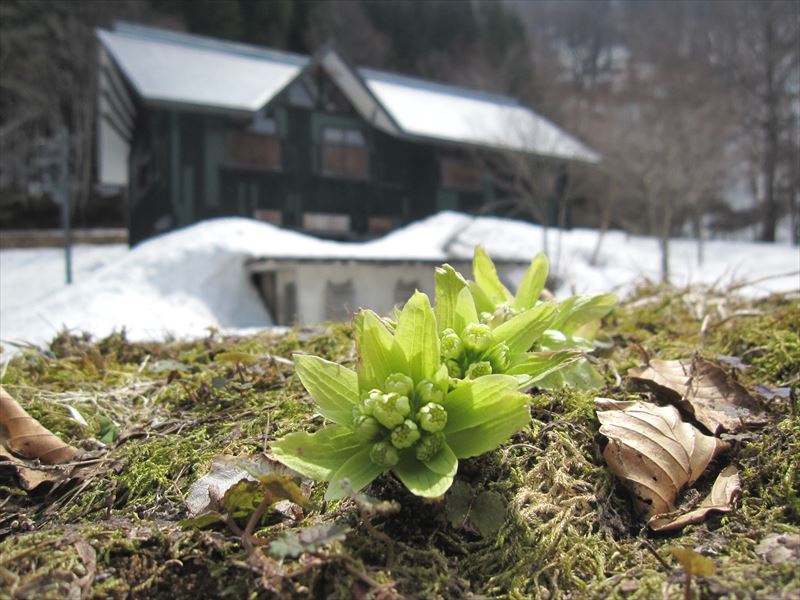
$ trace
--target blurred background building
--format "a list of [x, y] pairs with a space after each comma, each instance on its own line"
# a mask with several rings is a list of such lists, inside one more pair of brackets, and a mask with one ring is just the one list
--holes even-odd
[[[661, 2], [621, 0], [559, 1], [227, 0], [5, 0], [0, 6], [0, 224], [2, 231], [59, 226], [61, 189], [68, 189], [70, 221], [77, 227], [129, 226], [133, 240], [210, 215], [235, 212], [337, 237], [369, 236], [444, 206], [485, 214], [507, 214], [540, 223], [622, 229], [666, 239], [672, 236], [721, 236], [798, 242], [800, 212], [800, 4], [792, 0]], [[494, 116], [466, 131], [450, 127], [470, 101], [509, 115], [503, 128]], [[543, 146], [535, 141], [542, 128], [526, 126], [533, 119], [556, 136]], [[64, 155], [66, 177], [53, 176]], [[117, 20], [140, 24], [113, 29]]]

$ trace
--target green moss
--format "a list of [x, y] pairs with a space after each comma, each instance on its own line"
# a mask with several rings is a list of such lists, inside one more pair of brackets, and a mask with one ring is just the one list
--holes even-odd
[[[259, 574], [236, 537], [225, 531], [180, 531], [177, 526], [189, 488], [218, 454], [249, 454], [262, 451], [272, 440], [297, 429], [312, 430], [323, 423], [290, 366], [272, 359], [304, 351], [355, 367], [356, 353], [349, 324], [327, 324], [278, 336], [222, 337], [214, 331], [200, 341], [159, 344], [131, 344], [120, 331], [96, 343], [83, 336], [61, 334], [46, 352], [27, 351], [5, 366], [2, 383], [35, 417], [65, 440], [90, 447], [105, 417], [120, 427], [119, 437], [100, 453], [100, 461], [79, 471], [79, 479], [51, 497], [24, 494], [9, 474], [0, 475], [0, 490], [10, 498], [0, 508], [0, 576], [6, 586], [27, 585], [35, 597], [63, 597], [88, 570], [82, 541], [94, 548], [96, 568], [89, 594], [95, 597], [275, 596], [265, 591], [261, 575], [278, 587], [281, 596], [348, 598], [370, 592], [359, 570], [378, 583], [389, 583], [406, 597], [464, 598], [471, 593], [496, 598], [682, 598], [682, 573], [668, 553], [672, 546], [689, 546], [715, 559], [717, 573], [696, 582], [704, 597], [780, 597], [800, 588], [794, 565], [768, 565], [754, 553], [755, 544], [772, 532], [800, 533], [800, 405], [779, 399], [769, 402], [772, 423], [739, 444], [730, 458], [740, 468], [744, 491], [736, 510], [667, 537], [648, 534], [632, 516], [627, 495], [603, 464], [598, 448], [594, 396], [638, 397], [639, 391], [624, 381], [627, 368], [643, 364], [641, 349], [656, 358], [738, 356], [751, 368], [736, 375], [746, 387], [800, 385], [800, 303], [777, 297], [752, 303], [718, 294], [650, 287], [615, 310], [602, 328], [615, 347], [599, 358], [608, 386], [597, 392], [564, 391], [535, 393], [531, 399], [532, 426], [498, 451], [460, 462], [457, 478], [476, 491], [491, 490], [503, 498], [508, 513], [500, 532], [490, 539], [447, 521], [443, 502], [416, 498], [391, 476], [380, 477], [367, 492], [401, 502], [400, 513], [374, 517], [370, 525], [394, 541], [391, 545], [365, 524], [353, 501], [323, 503], [324, 484], [312, 486], [310, 507], [299, 523], [273, 516], [263, 522], [258, 535], [269, 538], [279, 532], [321, 522], [343, 521], [352, 528], [345, 541], [307, 565], [292, 559]], [[222, 353], [240, 352], [256, 357], [240, 365], [216, 358]], [[671, 566], [668, 570], [641, 544], [644, 539]], [[77, 409], [89, 425], [82, 426], [70, 416], [67, 405]], [[27, 523], [38, 531], [20, 533]]]

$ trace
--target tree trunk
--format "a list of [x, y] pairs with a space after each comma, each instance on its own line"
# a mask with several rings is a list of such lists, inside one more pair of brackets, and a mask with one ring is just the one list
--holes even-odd
[[602, 207], [600, 226], [596, 244], [589, 261], [590, 266], [596, 266], [600, 255], [601, 247], [610, 224], [612, 209], [612, 205], [616, 192], [616, 184], [612, 178], [609, 190]]
[[774, 59], [775, 55], [774, 24], [769, 16], [764, 25], [765, 61], [765, 100], [766, 116], [763, 127], [763, 143], [764, 141], [762, 172], [764, 188], [762, 223], [761, 241], [775, 241], [775, 233], [778, 215], [775, 188], [778, 147], [779, 128], [777, 109], [778, 98], [775, 87]]
[[[693, 212], [692, 217], [692, 226], [693, 232], [696, 242], [696, 249], [697, 253], [696, 256], [698, 265], [702, 265], [704, 261], [704, 250], [705, 234], [703, 224], [703, 214], [698, 210]], [[697, 202], [695, 206], [700, 207]]]
[[666, 201], [662, 203], [663, 209], [663, 220], [660, 235], [661, 263], [661, 282], [668, 285], [670, 281], [669, 260], [669, 246], [671, 234], [671, 225], [673, 208], [670, 201]]

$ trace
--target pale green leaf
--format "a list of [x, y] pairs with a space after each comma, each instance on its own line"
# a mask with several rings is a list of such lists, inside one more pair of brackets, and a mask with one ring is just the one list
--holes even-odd
[[354, 318], [354, 325], [356, 340], [360, 357], [358, 369], [358, 381], [361, 391], [368, 391], [374, 388], [382, 388], [388, 375], [397, 372], [404, 372], [408, 369], [405, 357], [394, 337], [382, 319], [372, 311], [366, 310], [360, 310]]
[[497, 303], [490, 299], [487, 293], [474, 281], [468, 281], [468, 287], [471, 293], [473, 303], [479, 312], [493, 313], [497, 307]]
[[556, 315], [556, 305], [551, 303], [540, 303], [540, 304], [513, 317], [493, 330], [494, 339], [496, 343], [505, 342], [509, 348], [509, 352], [512, 356], [519, 353], [528, 351], [534, 343], [550, 326]]
[[325, 499], [332, 500], [344, 498], [352, 492], [360, 490], [371, 482], [385, 470], [371, 461], [369, 456], [370, 452], [370, 446], [366, 445], [342, 464], [330, 478], [330, 482], [325, 494]]
[[479, 320], [473, 296], [470, 288], [463, 288], [459, 293], [456, 304], [455, 320], [456, 328], [456, 332], [460, 335], [465, 327], [471, 323], [477, 323]]
[[527, 404], [528, 396], [517, 391], [519, 383], [515, 377], [504, 375], [489, 375], [469, 382], [463, 382], [445, 398], [444, 405], [448, 413], [448, 421], [444, 431], [447, 442], [458, 458], [478, 455], [493, 449], [507, 440], [511, 435], [524, 427], [530, 419]]
[[456, 474], [458, 466], [458, 459], [448, 445], [445, 443], [433, 459], [425, 462], [426, 466], [432, 471], [439, 474], [453, 477]]
[[[606, 316], [618, 302], [617, 296], [612, 293], [599, 295], [585, 295], [573, 296], [562, 302], [559, 306], [559, 315], [551, 325], [552, 329], [560, 330], [566, 335], [580, 335], [590, 338], [599, 326], [599, 320]], [[590, 329], [586, 329], [587, 325], [591, 325]]]
[[408, 362], [408, 373], [416, 383], [424, 379], [430, 379], [439, 367], [440, 361], [439, 339], [435, 316], [426, 294], [418, 291], [408, 300], [399, 317], [395, 337]]
[[561, 389], [567, 387], [579, 390], [588, 390], [600, 388], [605, 384], [605, 380], [601, 374], [584, 358], [582, 358], [564, 368], [542, 378], [536, 382], [536, 386], [543, 389]]
[[473, 275], [475, 281], [481, 289], [495, 305], [505, 303], [509, 303], [513, 298], [511, 294], [498, 277], [494, 263], [488, 254], [482, 246], [476, 246], [473, 259]]
[[343, 366], [312, 355], [295, 354], [293, 358], [298, 376], [316, 403], [320, 413], [327, 418], [341, 425], [349, 425], [352, 420], [352, 408], [359, 401], [358, 386], [358, 379], [355, 372]]
[[518, 393], [514, 401], [490, 418], [482, 423], [446, 436], [448, 444], [459, 459], [475, 456], [491, 451], [504, 443], [515, 433], [523, 429], [530, 422], [530, 416], [527, 404], [527, 395]]
[[579, 360], [582, 355], [580, 352], [568, 350], [567, 351], [551, 352], [532, 352], [525, 355], [524, 359], [508, 369], [507, 374], [514, 375], [528, 375], [530, 378], [527, 383], [532, 384], [560, 370], [565, 368]]
[[467, 283], [464, 277], [448, 264], [435, 268], [435, 314], [439, 331], [448, 328], [456, 329], [456, 305], [460, 291], [466, 287]]
[[444, 430], [445, 434], [451, 433], [474, 426], [484, 421], [489, 417], [489, 413], [503, 406], [504, 402], [518, 394], [518, 382], [512, 376], [493, 374], [471, 380], [463, 380], [444, 398], [443, 405], [448, 415], [447, 424]]
[[409, 490], [416, 495], [424, 497], [441, 497], [453, 483], [453, 476], [435, 472], [423, 463], [417, 460], [412, 453], [405, 453], [393, 470], [398, 477]]
[[589, 341], [584, 338], [570, 335], [565, 335], [560, 331], [553, 329], [547, 329], [537, 341], [536, 345], [539, 349], [547, 351], [566, 350], [580, 350], [591, 351], [595, 349], [594, 343]]
[[514, 301], [514, 307], [518, 310], [524, 310], [533, 307], [538, 300], [541, 293], [544, 288], [549, 272], [549, 265], [547, 257], [544, 253], [539, 253], [532, 261], [519, 286]]
[[290, 434], [281, 439], [271, 443], [272, 453], [277, 460], [294, 470], [308, 477], [318, 480], [327, 480], [352, 456], [362, 449], [363, 445], [348, 428], [337, 425], [329, 425], [313, 434], [305, 432], [298, 432]]

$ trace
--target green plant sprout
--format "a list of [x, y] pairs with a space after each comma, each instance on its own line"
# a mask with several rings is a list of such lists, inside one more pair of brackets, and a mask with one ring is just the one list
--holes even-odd
[[[282, 463], [310, 478], [329, 482], [325, 499], [338, 499], [363, 488], [380, 475], [392, 471], [413, 494], [426, 497], [440, 497], [451, 486], [460, 459], [478, 455], [496, 448], [529, 422], [528, 397], [519, 391], [519, 379], [508, 375], [497, 374], [453, 381], [441, 359], [441, 347], [436, 318], [426, 295], [417, 291], [401, 310], [394, 329], [372, 311], [362, 310], [354, 318], [355, 335], [360, 356], [356, 371], [315, 356], [298, 354], [294, 356], [297, 374], [315, 402], [320, 413], [331, 422], [315, 433], [299, 432], [290, 434], [272, 444], [273, 455]], [[516, 338], [501, 331], [495, 338], [516, 348]]]
[[[442, 340], [442, 351], [451, 376], [470, 378], [490, 373], [506, 373], [521, 377], [525, 384], [548, 388], [565, 387], [590, 388], [602, 385], [602, 377], [582, 355], [595, 349], [593, 341], [601, 320], [616, 305], [617, 297], [612, 294], [573, 296], [559, 304], [539, 300], [549, 272], [548, 261], [544, 254], [537, 255], [529, 265], [515, 296], [500, 281], [493, 261], [483, 248], [479, 246], [475, 250], [473, 261], [474, 281], [467, 281], [448, 264], [436, 269], [436, 307]], [[514, 343], [505, 340], [510, 337]]]

